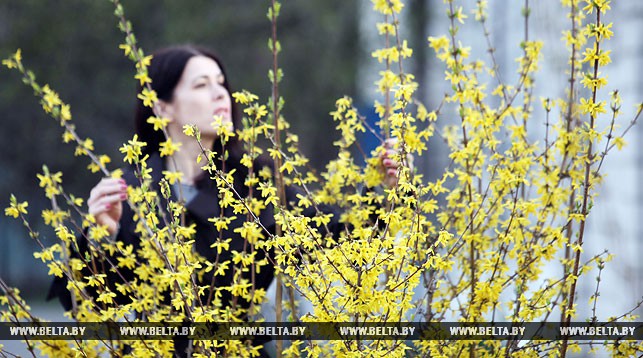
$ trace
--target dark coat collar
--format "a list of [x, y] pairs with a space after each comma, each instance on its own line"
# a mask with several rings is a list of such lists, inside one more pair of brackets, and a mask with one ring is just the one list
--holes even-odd
[[[218, 217], [220, 214], [220, 209], [218, 201], [218, 190], [215, 182], [209, 176], [205, 171], [196, 182], [197, 194], [192, 200], [187, 203], [186, 208], [191, 213], [197, 218], [203, 222], [207, 222], [207, 218]], [[152, 185], [159, 195], [164, 209], [167, 203], [165, 199], [160, 196], [159, 184], [163, 176], [162, 172], [166, 170], [166, 160], [157, 153], [150, 155], [147, 161], [148, 167], [152, 169]], [[172, 189], [170, 199], [174, 201], [178, 201], [176, 191]]]

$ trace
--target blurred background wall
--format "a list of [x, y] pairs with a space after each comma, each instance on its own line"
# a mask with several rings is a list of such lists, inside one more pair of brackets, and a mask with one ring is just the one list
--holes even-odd
[[[635, 307], [643, 298], [643, 188], [643, 154], [641, 143], [643, 127], [640, 122], [626, 136], [627, 145], [622, 151], [612, 151], [601, 168], [606, 180], [597, 189], [599, 195], [587, 220], [583, 262], [607, 249], [615, 258], [601, 274], [600, 293], [597, 309], [599, 319], [620, 315]], [[568, 87], [569, 53], [562, 41], [562, 31], [569, 30], [568, 8], [564, 9], [559, 0], [535, 1], [496, 0], [488, 2], [488, 22], [489, 37], [501, 76], [506, 84], [517, 85], [519, 74], [516, 59], [522, 55], [520, 44], [525, 38], [523, 10], [527, 3], [530, 9], [528, 39], [543, 41], [543, 56], [539, 64], [540, 69], [535, 76], [534, 113], [529, 123], [530, 139], [543, 142], [545, 117], [540, 104], [541, 98], [565, 98], [565, 91]], [[600, 91], [600, 100], [609, 101], [609, 92], [617, 89], [623, 98], [622, 115], [617, 118], [620, 134], [635, 116], [637, 105], [643, 102], [643, 40], [640, 35], [643, 31], [643, 1], [611, 1], [611, 10], [602, 19], [603, 23], [613, 22], [614, 37], [601, 45], [606, 50], [611, 50], [612, 63], [599, 71], [608, 76], [608, 85]], [[413, 57], [405, 65], [405, 70], [414, 73], [420, 85], [419, 97], [430, 110], [436, 108], [451, 85], [444, 80], [445, 66], [434, 57], [435, 53], [427, 45], [427, 37], [447, 35], [450, 24], [446, 15], [448, 7], [440, 0], [408, 1], [401, 18], [402, 33], [414, 50]], [[475, 21], [471, 10], [476, 8], [477, 0], [458, 0], [454, 5], [463, 7], [468, 17], [463, 24], [457, 23], [459, 30], [457, 38], [464, 46], [472, 48], [469, 59], [481, 59], [490, 64], [489, 48], [481, 24]], [[448, 162], [448, 147], [435, 136], [429, 143], [429, 153], [415, 161], [430, 180], [440, 177]], [[359, 59], [357, 91], [364, 103], [372, 103], [373, 99], [383, 100], [375, 91], [372, 85], [382, 67], [369, 57]], [[370, 51], [383, 46], [383, 41], [373, 29], [381, 18], [371, 12], [371, 1], [360, 1], [360, 43]], [[595, 292], [597, 271], [592, 271], [579, 285], [578, 320], [591, 316], [591, 307], [586, 300]], [[459, 117], [453, 107], [446, 106], [439, 120], [443, 124], [454, 124]], [[551, 265], [545, 269], [554, 277], [560, 277], [560, 265]], [[598, 124], [602, 129], [610, 124], [605, 116]], [[498, 84], [494, 78], [488, 85], [491, 90]], [[636, 311], [640, 316], [643, 312], [640, 306]]]
[[[112, 4], [106, 0], [0, 0], [0, 57], [5, 58], [21, 47], [25, 64], [33, 70], [41, 83], [49, 83], [71, 107], [80, 136], [94, 138], [97, 153], [109, 154], [115, 161], [110, 168], [121, 166], [118, 147], [131, 136], [135, 91], [134, 68], [117, 47], [124, 40], [116, 25]], [[337, 153], [331, 142], [337, 138], [330, 115], [335, 100], [345, 94], [352, 96], [366, 115], [374, 98], [373, 85], [380, 67], [369, 53], [382, 45], [373, 24], [381, 19], [371, 13], [371, 1], [312, 0], [284, 2], [278, 27], [283, 51], [279, 59], [285, 75], [280, 89], [286, 100], [285, 115], [302, 139], [302, 149], [318, 170]], [[167, 0], [122, 0], [141, 46], [148, 52], [173, 43], [196, 43], [212, 47], [224, 59], [232, 87], [249, 89], [267, 102], [270, 90], [267, 74], [271, 61], [267, 46], [269, 23], [265, 16], [268, 4], [260, 1]], [[0, 73], [0, 207], [7, 207], [10, 193], [30, 202], [31, 223], [41, 223], [38, 213], [48, 205], [35, 177], [45, 163], [54, 171], [62, 171], [66, 189], [83, 198], [100, 177], [86, 172], [87, 159], [73, 159], [74, 146], [61, 143], [59, 126], [43, 114], [30, 90], [21, 84], [17, 73], [1, 68]], [[605, 312], [622, 312], [643, 295], [641, 252], [643, 192], [640, 188], [643, 160], [640, 146], [641, 124], [629, 133], [627, 148], [610, 156], [604, 167], [608, 175], [596, 205], [588, 219], [588, 233], [585, 257], [608, 248], [618, 256], [604, 274], [601, 291]], [[614, 1], [607, 20], [614, 22], [615, 38], [606, 44], [612, 51], [613, 62], [606, 71], [609, 77], [608, 90], [619, 89], [623, 95], [624, 121], [632, 119], [634, 104], [643, 100], [643, 44], [638, 34], [643, 33], [643, 1]], [[402, 16], [403, 34], [415, 52], [405, 71], [414, 72], [420, 84], [419, 96], [429, 108], [435, 108], [445, 92], [444, 67], [434, 59], [425, 39], [447, 33], [448, 25], [442, 0], [409, 0]], [[546, 41], [540, 73], [537, 77], [535, 98], [564, 96], [568, 54], [559, 40], [568, 22], [558, 0], [529, 2], [532, 9], [530, 38]], [[18, 222], [2, 215], [0, 219], [0, 276], [34, 299], [42, 299], [49, 281], [44, 266], [31, 256], [36, 247]], [[525, 2], [502, 0], [490, 2], [489, 26], [501, 73], [509, 84], [517, 79], [515, 58], [520, 55], [519, 43], [523, 39], [521, 9]], [[439, 176], [446, 161], [446, 152], [439, 140], [433, 140], [428, 154], [416, 160], [429, 179]], [[472, 56], [488, 59], [481, 28], [470, 15], [459, 36], [464, 46], [472, 46]], [[585, 280], [583, 298], [593, 293], [594, 280]], [[543, 124], [541, 112], [535, 109], [534, 128]], [[463, 6], [472, 10], [475, 0], [464, 0]], [[46, 238], [53, 234], [36, 225]], [[448, 109], [442, 119], [448, 121]]]

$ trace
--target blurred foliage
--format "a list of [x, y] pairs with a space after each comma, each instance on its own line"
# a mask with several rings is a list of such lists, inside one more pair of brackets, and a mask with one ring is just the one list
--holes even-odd
[[[110, 169], [123, 165], [118, 146], [132, 135], [136, 85], [133, 66], [118, 47], [122, 40], [110, 1], [82, 0], [0, 0], [0, 57], [6, 58], [18, 48], [22, 49], [25, 64], [32, 68], [41, 82], [50, 84], [72, 108], [72, 113], [79, 135], [95, 139], [96, 152], [110, 155], [115, 160]], [[278, 31], [283, 50], [279, 60], [285, 74], [280, 90], [286, 100], [285, 115], [302, 138], [302, 151], [310, 157], [314, 167], [321, 168], [335, 153], [332, 143], [335, 135], [329, 115], [336, 99], [344, 94], [354, 95], [357, 60], [359, 56], [356, 16], [358, 2], [337, 0], [291, 1], [283, 8]], [[267, 72], [273, 62], [267, 47], [270, 23], [266, 17], [267, 3], [260, 1], [233, 1], [191, 0], [179, 1], [123, 0], [129, 18], [132, 22], [140, 44], [148, 54], [161, 47], [179, 43], [194, 43], [212, 48], [223, 60], [234, 90], [246, 88], [266, 99], [270, 93]], [[74, 145], [61, 143], [61, 129], [38, 108], [37, 101], [16, 75], [3, 68], [0, 72], [0, 104], [2, 140], [0, 144], [0, 201], [7, 204], [10, 192], [22, 200], [28, 200], [35, 213], [48, 204], [41, 193], [33, 190], [37, 184], [36, 175], [45, 163], [54, 171], [63, 171], [67, 190], [84, 198], [100, 176], [89, 177], [85, 168], [89, 163], [86, 159], [73, 157]], [[13, 236], [25, 234], [4, 216], [0, 221], [0, 276], [19, 277], [7, 273], [10, 265], [24, 264], [23, 258], [33, 251], [31, 240]], [[47, 276], [33, 273], [35, 277], [48, 280]], [[33, 217], [31, 223], [41, 223], [42, 219]], [[9, 255], [10, 248], [21, 249]]]

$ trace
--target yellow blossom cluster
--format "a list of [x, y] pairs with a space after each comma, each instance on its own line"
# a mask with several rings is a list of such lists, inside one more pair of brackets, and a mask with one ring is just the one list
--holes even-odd
[[[28, 205], [12, 196], [4, 215], [20, 218], [40, 249], [33, 256], [49, 267], [49, 275], [67, 279], [73, 307], [69, 317], [80, 322], [143, 320], [154, 322], [221, 322], [262, 321], [266, 291], [256, 286], [257, 273], [274, 268], [279, 288], [276, 303], [278, 319], [306, 322], [388, 323], [405, 321], [520, 322], [577, 320], [576, 283], [595, 269], [602, 270], [611, 257], [607, 252], [581, 260], [585, 222], [591, 220], [590, 209], [596, 199], [595, 188], [601, 179], [601, 163], [612, 147], [622, 148], [624, 137], [614, 132], [622, 104], [618, 91], [605, 98], [597, 91], [608, 84], [598, 69], [610, 63], [610, 54], [601, 44], [612, 37], [612, 24], [604, 24], [601, 17], [611, 6], [607, 0], [563, 0], [573, 24], [561, 40], [569, 50], [569, 88], [566, 98], [541, 98], [545, 136], [534, 141], [534, 92], [544, 42], [524, 38], [516, 63], [517, 83], [504, 83], [496, 73], [496, 64], [470, 58], [471, 51], [458, 39], [459, 26], [466, 24], [468, 10], [454, 0], [444, 0], [450, 25], [448, 35], [428, 37], [428, 44], [444, 68], [444, 80], [450, 89], [437, 109], [430, 110], [417, 99], [418, 82], [404, 68], [413, 51], [399, 33], [402, 0], [372, 0], [373, 8], [384, 19], [376, 26], [387, 45], [371, 53], [382, 67], [375, 85], [382, 98], [374, 104], [380, 127], [372, 128], [347, 96], [338, 99], [330, 115], [341, 138], [336, 141], [337, 155], [319, 175], [307, 170], [308, 159], [298, 150], [299, 138], [280, 113], [285, 101], [278, 96], [278, 84], [284, 75], [275, 63], [269, 74], [274, 94], [266, 105], [246, 90], [231, 95], [243, 108], [242, 127], [232, 130], [215, 117], [213, 123], [223, 143], [223, 154], [204, 149], [197, 160], [217, 188], [217, 215], [206, 219], [219, 235], [209, 243], [214, 260], [203, 257], [196, 251], [198, 225], [186, 219], [184, 203], [172, 196], [172, 185], [182, 180], [182, 173], [164, 170], [155, 184], [142, 141], [135, 135], [119, 148], [125, 162], [136, 167], [137, 185], [129, 185], [127, 204], [133, 213], [132, 227], [140, 239], [136, 245], [112, 240], [108, 230], [82, 209], [83, 201], [64, 191], [61, 173], [51, 173], [45, 166], [38, 179], [52, 207], [42, 212], [42, 218], [55, 232], [56, 243], [47, 246], [25, 219]], [[535, 357], [548, 350], [559, 356], [581, 348], [575, 341], [534, 341], [518, 345], [500, 341], [386, 340], [357, 339], [341, 341], [295, 341], [288, 347], [277, 346], [283, 356], [405, 356], [413, 354], [441, 357], [478, 356]], [[126, 344], [132, 356], [172, 356], [174, 341], [36, 341], [42, 356], [121, 356]], [[92, 163], [88, 169], [120, 177], [123, 172], [106, 170], [110, 158], [94, 154], [93, 141], [76, 137], [67, 107], [50, 87], [37, 85], [34, 75], [23, 68], [20, 50], [2, 64], [20, 71], [41, 100], [42, 108], [65, 126], [64, 140], [77, 142], [77, 154], [90, 156]], [[139, 48], [119, 0], [112, 0], [126, 42], [119, 47], [134, 61], [143, 103], [154, 108], [158, 99], [146, 71], [151, 59]], [[257, 356], [259, 347], [248, 341], [222, 340], [194, 340], [193, 356]], [[450, 164], [429, 181], [413, 166], [413, 159], [428, 155], [428, 141], [436, 134], [448, 145]], [[2, 321], [34, 320], [25, 302], [1, 281]], [[220, 165], [231, 137], [244, 144], [239, 160], [246, 175]], [[382, 142], [373, 152], [364, 154], [364, 166], [356, 156], [359, 136], [366, 132]], [[606, 345], [614, 356], [641, 354], [641, 344], [624, 341]], [[385, 185], [384, 157], [398, 162], [395, 185]], [[479, 0], [471, 14], [486, 29], [487, 1]], [[168, 137], [160, 146], [161, 156], [171, 156], [181, 146]], [[312, 313], [299, 313], [293, 291], [312, 304]], [[147, 122], [166, 135], [168, 118], [150, 117]], [[195, 125], [185, 125], [182, 132], [201, 144], [200, 133]], [[274, 33], [268, 44], [275, 57], [281, 48]], [[273, 24], [281, 8], [277, 1], [267, 14]], [[544, 267], [558, 266], [562, 275], [550, 276]], [[597, 126], [609, 110], [613, 119], [607, 126]], [[258, 166], [264, 156], [273, 160], [274, 168]], [[579, 99], [578, 83], [592, 94]]]

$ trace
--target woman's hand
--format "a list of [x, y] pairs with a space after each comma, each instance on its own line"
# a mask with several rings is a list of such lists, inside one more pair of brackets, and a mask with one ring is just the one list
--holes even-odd
[[127, 187], [126, 183], [123, 179], [109, 178], [103, 178], [91, 191], [88, 201], [89, 213], [94, 215], [98, 224], [107, 226], [108, 231], [113, 235], [118, 231], [119, 223], [122, 213], [122, 201], [127, 200]]
[[[398, 183], [398, 169], [400, 164], [395, 158], [399, 156], [400, 150], [394, 149], [397, 142], [397, 138], [391, 138], [384, 141], [385, 150], [384, 154], [380, 154], [381, 165], [380, 170], [383, 172], [384, 176], [383, 184], [389, 188], [395, 187]], [[413, 169], [413, 161], [414, 157], [410, 154], [407, 154], [407, 164], [412, 171]]]

